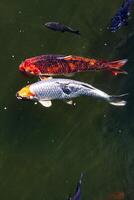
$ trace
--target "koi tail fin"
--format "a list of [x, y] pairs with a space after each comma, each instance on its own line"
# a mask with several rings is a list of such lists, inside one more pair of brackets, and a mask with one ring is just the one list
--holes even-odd
[[112, 73], [112, 74], [116, 76], [117, 75], [123, 73], [123, 74], [127, 74], [127, 72], [121, 69], [120, 68], [124, 66], [127, 62], [129, 60], [125, 59], [122, 59], [124, 60], [120, 60], [109, 62], [108, 65], [109, 69]]
[[118, 106], [125, 106], [127, 102], [126, 101], [121, 99], [123, 97], [129, 95], [127, 94], [121, 94], [123, 95], [111, 96], [109, 98], [109, 102], [111, 105]]

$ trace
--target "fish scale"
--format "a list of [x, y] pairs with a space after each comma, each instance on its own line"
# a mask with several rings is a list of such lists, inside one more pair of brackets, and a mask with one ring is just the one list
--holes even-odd
[[41, 81], [39, 82], [38, 82], [34, 84], [33, 83], [30, 87], [30, 90], [34, 93], [35, 93], [38, 99], [46, 99], [48, 100], [53, 98], [54, 99], [58, 98], [60, 99], [62, 95], [62, 91], [60, 87], [55, 87], [57, 86], [51, 83], [50, 84], [48, 80], [47, 82], [45, 81]]
[[[40, 81], [31, 85], [30, 87], [30, 91], [34, 93], [39, 99], [62, 99], [67, 98], [69, 99], [74, 98], [80, 96], [97, 96], [96, 90], [97, 92], [99, 91], [99, 95], [102, 95], [104, 99], [105, 98], [108, 98], [108, 95], [105, 93], [101, 91], [94, 88], [87, 84], [84, 85], [84, 83], [82, 86], [81, 82], [65, 79], [51, 79], [53, 80], [41, 81]], [[70, 90], [70, 93], [67, 92], [67, 90]]]

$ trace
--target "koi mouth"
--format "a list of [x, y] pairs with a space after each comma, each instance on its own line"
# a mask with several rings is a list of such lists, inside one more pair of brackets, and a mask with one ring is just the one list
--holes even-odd
[[20, 96], [18, 92], [16, 94], [16, 98], [19, 100], [25, 100], [23, 101], [34, 100], [32, 101], [39, 100], [35, 97], [31, 96]]
[[21, 99], [23, 98], [19, 96], [18, 91], [16, 94], [17, 99]]
[[21, 100], [20, 99], [22, 100], [22, 97], [17, 96], [16, 95], [17, 99]]
[[17, 91], [16, 95], [17, 99], [22, 100], [28, 100], [28, 98], [26, 97], [21, 97]]

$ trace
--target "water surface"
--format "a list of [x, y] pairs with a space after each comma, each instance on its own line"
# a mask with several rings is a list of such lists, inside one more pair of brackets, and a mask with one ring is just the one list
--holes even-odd
[[[111, 18], [119, 6], [123, 2], [120, 0], [114, 1], [98, 0], [67, 0], [69, 1], [61, 0], [31, 0], [27, 1], [15, 0], [11, 1], [7, 0], [1, 0], [0, 5], [0, 15], [1, 21], [0, 42], [1, 52], [0, 56], [1, 64], [1, 76], [0, 83], [1, 87], [0, 106], [0, 200], [63, 200], [68, 198], [69, 194], [73, 192], [77, 181], [81, 172], [85, 173], [83, 181], [83, 199], [104, 200], [109, 193], [120, 191], [124, 191], [127, 195], [125, 199], [134, 200], [134, 127], [133, 123], [134, 115], [134, 108], [133, 104], [134, 100], [133, 90], [134, 80], [134, 70], [133, 66], [134, 58], [133, 48], [134, 40], [134, 16], [130, 21], [128, 26], [123, 28], [116, 33], [109, 33], [106, 28]], [[113, 77], [110, 73], [106, 72], [95, 73], [95, 72], [79, 74], [75, 75], [74, 79], [87, 82], [111, 94], [117, 94], [129, 92], [128, 103], [126, 107], [122, 108], [113, 107], [104, 102], [89, 98], [80, 98], [76, 100], [77, 104], [76, 108], [73, 108], [63, 102], [55, 101], [50, 109], [45, 109], [40, 104], [35, 105], [31, 102], [18, 101], [15, 96], [16, 91], [28, 83], [27, 81], [33, 82], [38, 79], [30, 79], [23, 76], [18, 72], [18, 65], [26, 58], [42, 54], [70, 54], [93, 57], [93, 58], [114, 59], [126, 58], [130, 59], [125, 69], [129, 72], [128, 76], [121, 75], [117, 77]], [[43, 27], [43, 24], [49, 21], [58, 21], [80, 30], [82, 37], [68, 33], [62, 33], [54, 32]]]

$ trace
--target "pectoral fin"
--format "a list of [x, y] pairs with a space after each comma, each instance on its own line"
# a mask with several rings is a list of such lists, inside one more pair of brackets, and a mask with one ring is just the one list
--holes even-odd
[[73, 101], [71, 100], [65, 100], [66, 103], [70, 105], [73, 105]]
[[52, 102], [50, 101], [39, 101], [39, 103], [45, 107], [51, 107], [52, 106]]
[[65, 77], [70, 77], [74, 76], [74, 73], [70, 73], [68, 74], [64, 74]]
[[73, 102], [73, 100], [65, 100], [65, 102], [69, 105], [76, 106], [76, 104], [77, 103]]
[[53, 78], [51, 77], [47, 77], [43, 75], [41, 75], [39, 76], [40, 80], [49, 80]]

